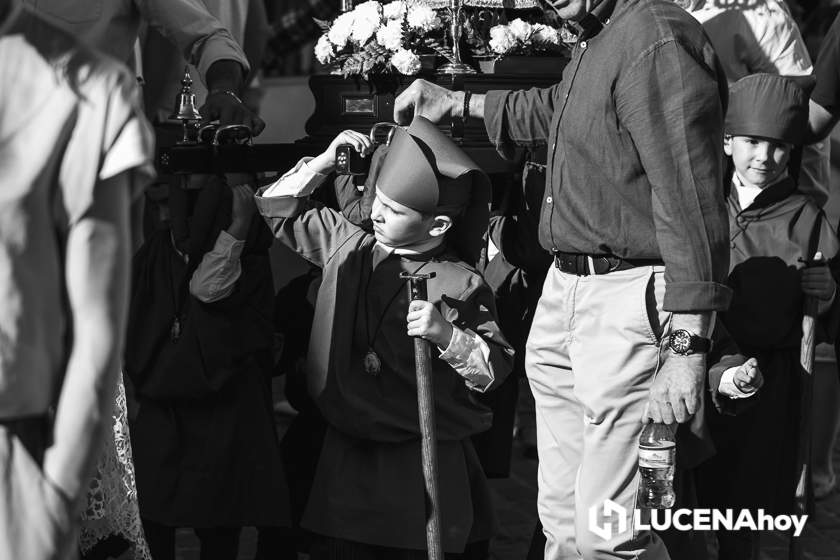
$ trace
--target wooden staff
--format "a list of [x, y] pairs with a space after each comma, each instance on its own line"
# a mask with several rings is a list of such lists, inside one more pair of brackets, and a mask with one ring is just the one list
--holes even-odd
[[[802, 337], [800, 349], [800, 362], [802, 375], [799, 440], [797, 454], [797, 481], [794, 504], [794, 514], [799, 515], [806, 514], [809, 508], [810, 499], [812, 414], [816, 320], [818, 312], [818, 302], [816, 298], [811, 296], [805, 296], [802, 328]], [[800, 538], [794, 537], [791, 530], [789, 545], [789, 560], [800, 560], [804, 557]], [[807, 262], [806, 266], [824, 266], [822, 259], [822, 254], [818, 252], [815, 256], [813, 261]]]
[[[434, 408], [432, 371], [431, 366], [431, 349], [428, 341], [419, 337], [414, 337], [418, 405], [421, 437], [421, 454], [426, 500], [426, 540], [429, 560], [443, 560], [440, 520], [438, 482], [437, 441]], [[427, 300], [426, 280], [434, 277], [434, 273], [424, 274], [402, 272], [399, 277], [408, 280], [409, 300]]]

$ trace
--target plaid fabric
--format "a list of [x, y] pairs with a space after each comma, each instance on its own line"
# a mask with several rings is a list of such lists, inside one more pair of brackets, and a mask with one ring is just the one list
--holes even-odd
[[281, 0], [274, 3], [269, 11], [269, 18], [272, 23], [273, 34], [268, 46], [276, 57], [298, 50], [305, 44], [317, 38], [322, 33], [320, 28], [313, 19], [331, 20], [339, 14], [339, 5], [338, 0]]

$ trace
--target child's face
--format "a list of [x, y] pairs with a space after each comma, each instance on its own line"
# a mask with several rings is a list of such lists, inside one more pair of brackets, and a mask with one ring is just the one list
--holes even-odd
[[371, 212], [371, 219], [373, 223], [374, 235], [379, 242], [391, 247], [406, 247], [427, 241], [433, 236], [431, 232], [434, 226], [435, 216], [427, 216], [413, 209], [407, 207], [387, 197], [381, 191], [377, 190]]
[[759, 137], [745, 136], [728, 136], [724, 137], [724, 149], [726, 154], [731, 157], [736, 170], [744, 185], [757, 187], [762, 189], [774, 183], [785, 170], [788, 162], [792, 145], [782, 142]]

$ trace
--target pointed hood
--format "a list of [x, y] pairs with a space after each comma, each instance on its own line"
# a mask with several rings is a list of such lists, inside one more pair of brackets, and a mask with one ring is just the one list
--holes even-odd
[[489, 179], [473, 160], [436, 126], [427, 119], [417, 116], [407, 129], [400, 128], [396, 130], [376, 183], [376, 188], [394, 201], [425, 214], [443, 214], [453, 217], [454, 225], [448, 234], [449, 245], [457, 251], [459, 257], [472, 266], [476, 266], [486, 257], [486, 234], [489, 220], [491, 191]]

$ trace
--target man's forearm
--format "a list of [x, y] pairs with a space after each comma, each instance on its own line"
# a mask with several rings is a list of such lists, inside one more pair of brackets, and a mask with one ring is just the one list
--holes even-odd
[[[485, 94], [471, 94], [469, 102], [469, 118], [484, 119], [484, 108]], [[451, 113], [452, 117], [463, 118], [464, 114], [464, 105], [465, 91], [459, 91], [454, 93], [453, 98], [453, 107]]]
[[231, 91], [240, 95], [244, 82], [244, 69], [236, 60], [222, 59], [214, 62], [209, 68], [205, 77], [208, 89], [211, 93], [215, 91]]
[[671, 331], [682, 329], [686, 330], [693, 334], [707, 338], [711, 337], [712, 329], [714, 327], [715, 315], [715, 311], [707, 311], [703, 312], [697, 312], [689, 313], [681, 312], [672, 314], [671, 327]]

